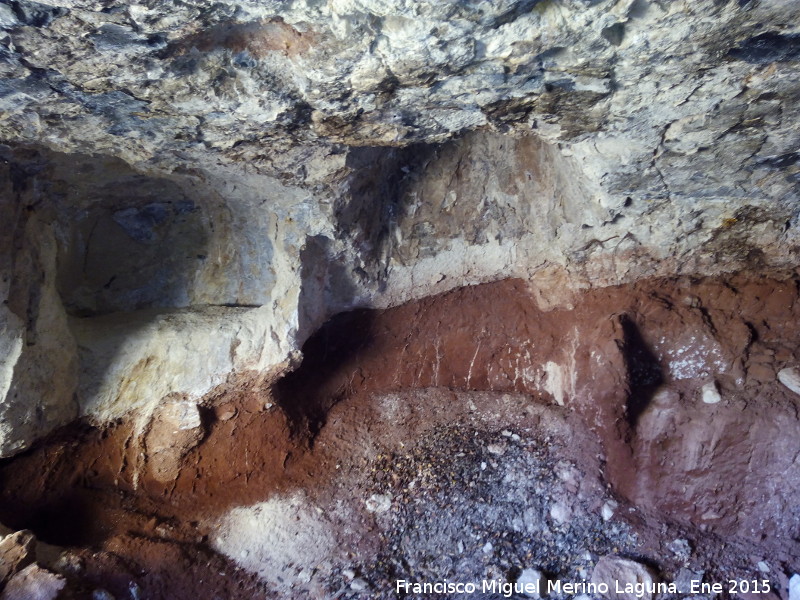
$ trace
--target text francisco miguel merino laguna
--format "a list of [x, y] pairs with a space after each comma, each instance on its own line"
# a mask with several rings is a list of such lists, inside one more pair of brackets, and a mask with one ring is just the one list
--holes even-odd
[[[606, 595], [613, 589], [606, 583], [576, 582], [564, 582], [557, 580], [546, 580], [546, 588], [541, 581], [533, 582], [509, 582], [502, 579], [484, 580], [478, 583], [458, 583], [445, 580], [437, 582], [412, 582], [404, 580], [396, 580], [396, 593], [425, 595], [426, 594], [463, 594], [486, 593], [499, 594], [508, 597], [517, 594], [544, 596], [552, 593], [570, 595], [577, 594]], [[619, 594], [626, 593], [641, 597], [648, 593], [665, 593], [674, 594], [678, 593], [676, 583], [632, 583], [614, 581], [613, 591]]]

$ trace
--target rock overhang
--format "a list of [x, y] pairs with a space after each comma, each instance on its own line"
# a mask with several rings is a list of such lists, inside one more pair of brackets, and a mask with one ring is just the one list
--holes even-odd
[[[3, 210], [10, 227], [4, 241], [5, 330], [10, 348], [3, 381], [7, 388], [34, 364], [58, 363], [63, 382], [25, 442], [78, 414], [105, 418], [156, 404], [167, 391], [201, 396], [232, 373], [255, 369], [279, 373], [295, 364], [303, 341], [334, 313], [358, 307], [385, 307], [466, 285], [512, 277], [528, 280], [542, 307], [567, 306], [577, 290], [672, 275], [712, 275], [750, 270], [785, 277], [797, 264], [798, 109], [796, 7], [780, 2], [519, 1], [466, 3], [347, 1], [326, 3], [109, 4], [64, 0], [47, 4], [16, 0], [1, 5], [3, 83], [0, 125], [6, 174]], [[227, 351], [205, 353], [198, 380], [174, 372], [166, 356], [193, 327], [210, 342], [219, 331]], [[166, 386], [132, 391], [125, 383], [147, 364]], [[97, 360], [120, 336], [142, 337], [101, 369]], [[35, 346], [51, 348], [34, 359]]]

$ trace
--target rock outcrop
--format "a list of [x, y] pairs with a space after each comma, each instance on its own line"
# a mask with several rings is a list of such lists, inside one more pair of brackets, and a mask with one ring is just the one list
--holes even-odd
[[384, 307], [457, 287], [515, 276], [528, 280], [544, 308], [571, 304], [573, 291], [658, 276], [715, 274], [745, 269], [786, 276], [798, 260], [799, 8], [782, 0], [663, 2], [644, 0], [505, 0], [501, 2], [386, 2], [379, 0], [192, 2], [96, 2], [89, 0], [8, 0], [0, 4], [0, 223], [0, 398], [0, 456], [15, 454], [48, 431], [79, 416], [106, 422], [137, 409], [146, 422], [160, 400], [174, 392], [196, 400], [232, 376], [259, 371], [267, 383], [298, 364], [300, 346], [331, 314], [355, 307]]
[[164, 0], [0, 0], [0, 459], [0, 510], [0, 520], [19, 531], [0, 540], [1, 598], [91, 595], [98, 598], [397, 597], [393, 582], [426, 574], [511, 585], [623, 580], [636, 585], [745, 577], [772, 587], [758, 592], [795, 600], [798, 590], [800, 407], [800, 3], [781, 0], [395, 0]]
[[[800, 397], [780, 380], [800, 366], [800, 288], [797, 281], [739, 277], [722, 280], [666, 279], [593, 290], [578, 296], [572, 309], [541, 310], [527, 282], [516, 280], [467, 287], [384, 310], [356, 310], [333, 318], [306, 342], [301, 366], [268, 389], [256, 374], [219, 387], [198, 405], [181, 395], [162, 401], [147, 424], [130, 416], [100, 428], [74, 423], [32, 450], [0, 464], [0, 520], [16, 528], [29, 527], [51, 544], [76, 546], [84, 570], [68, 575], [71, 584], [104, 589], [123, 599], [131, 583], [141, 587], [142, 598], [235, 598], [356, 597], [397, 598], [396, 580], [414, 581], [418, 573], [446, 573], [450, 581], [520, 583], [526, 571], [537, 570], [550, 581], [612, 583], [616, 576], [629, 598], [657, 584], [656, 596], [699, 582], [766, 581], [779, 599], [800, 567], [800, 511], [796, 501], [800, 488]], [[714, 389], [716, 402], [704, 402], [707, 389]], [[564, 595], [596, 592], [572, 588]]]

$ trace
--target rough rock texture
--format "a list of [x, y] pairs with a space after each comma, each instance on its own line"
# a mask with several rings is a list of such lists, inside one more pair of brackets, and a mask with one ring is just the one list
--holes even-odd
[[[604, 583], [611, 589], [607, 597], [617, 600], [649, 600], [654, 596], [651, 591], [653, 584], [657, 579], [650, 568], [634, 561], [613, 556], [604, 556], [596, 564], [592, 573], [592, 583]], [[633, 591], [617, 593], [617, 590], [625, 590], [629, 588]], [[643, 587], [639, 590], [636, 589], [637, 584]]]
[[66, 585], [64, 578], [49, 572], [36, 565], [32, 564], [16, 574], [8, 583], [0, 596], [1, 600], [55, 600], [59, 597], [59, 593]]
[[[579, 294], [572, 309], [541, 310], [525, 281], [508, 281], [468, 287], [385, 310], [360, 310], [335, 317], [305, 344], [303, 365], [269, 389], [255, 375], [225, 384], [202, 400], [198, 409], [205, 434], [201, 442], [177, 423], [197, 424], [186, 400], [175, 398], [143, 435], [139, 419], [130, 417], [103, 428], [73, 424], [26, 453], [0, 465], [0, 521], [35, 530], [46, 542], [73, 546], [81, 569], [60, 571], [75, 586], [104, 589], [123, 598], [131, 584], [141, 588], [143, 598], [195, 599], [199, 596], [242, 598], [396, 598], [395, 579], [514, 580], [526, 569], [539, 569], [555, 580], [586, 581], [601, 557], [612, 555], [649, 565], [663, 582], [765, 580], [785, 600], [789, 574], [800, 570], [800, 514], [796, 500], [800, 489], [800, 397], [779, 381], [778, 372], [800, 366], [800, 288], [797, 281], [739, 278], [724, 280], [657, 280]], [[179, 431], [168, 448], [171, 469], [159, 471], [143, 460], [159, 431]], [[713, 380], [720, 402], [703, 403], [703, 389]]]
[[800, 595], [800, 575], [796, 574], [793, 574], [790, 579], [789, 584], [789, 600], [796, 600]]
[[529, 573], [584, 582], [623, 555], [667, 581], [767, 579], [773, 591], [744, 600], [786, 600], [790, 574], [800, 571], [800, 351], [800, 3], [786, 0], [220, 0], [0, 0], [0, 459], [0, 520], [68, 550], [37, 544], [35, 565], [26, 547], [10, 543], [7, 597], [51, 597], [60, 592], [127, 598], [395, 598], [392, 580], [451, 577], [519, 584]]
[[162, 2], [4, 0], [0, 5], [0, 223], [0, 397], [0, 455], [16, 454], [44, 433], [81, 415], [107, 422], [136, 409], [147, 417], [161, 399], [175, 392], [196, 400], [234, 374], [259, 371], [267, 382], [296, 365], [302, 342], [335, 312], [359, 306], [388, 306], [468, 284], [516, 276], [531, 282], [543, 307], [570, 305], [575, 290], [673, 274], [711, 274], [747, 269], [782, 275], [798, 264], [798, 6], [782, 0], [659, 2], [647, 0], [504, 0], [500, 2], [386, 2], [382, 0]]
[[155, 410], [144, 438], [145, 456], [153, 477], [158, 481], [170, 482], [178, 478], [184, 456], [201, 441], [204, 435], [204, 430], [201, 415], [196, 403], [179, 398], [174, 398], [160, 404]]
[[16, 573], [35, 561], [35, 547], [36, 541], [32, 533], [28, 531], [21, 531], [4, 537], [0, 542], [0, 587], [4, 587]]

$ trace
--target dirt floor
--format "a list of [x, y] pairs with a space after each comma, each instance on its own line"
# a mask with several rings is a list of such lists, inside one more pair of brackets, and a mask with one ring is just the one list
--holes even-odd
[[564, 582], [589, 580], [600, 557], [617, 555], [634, 559], [663, 581], [767, 580], [775, 591], [746, 598], [786, 598], [787, 575], [800, 571], [800, 392], [789, 389], [800, 365], [800, 309], [798, 282], [733, 277], [727, 280], [660, 280], [587, 292], [569, 309], [540, 311], [526, 283], [515, 280], [465, 288], [384, 311], [358, 311], [334, 317], [305, 344], [303, 365], [270, 388], [259, 385], [258, 374], [239, 376], [199, 403], [199, 418], [191, 430], [172, 431], [170, 416], [156, 416], [144, 426], [137, 416], [100, 428], [81, 422], [63, 429], [29, 451], [0, 465], [0, 521], [14, 529], [30, 529], [51, 548], [38, 562], [68, 579], [67, 597], [89, 598], [103, 590], [116, 599], [361, 598], [417, 597], [396, 593], [396, 581], [515, 581], [531, 568]]

